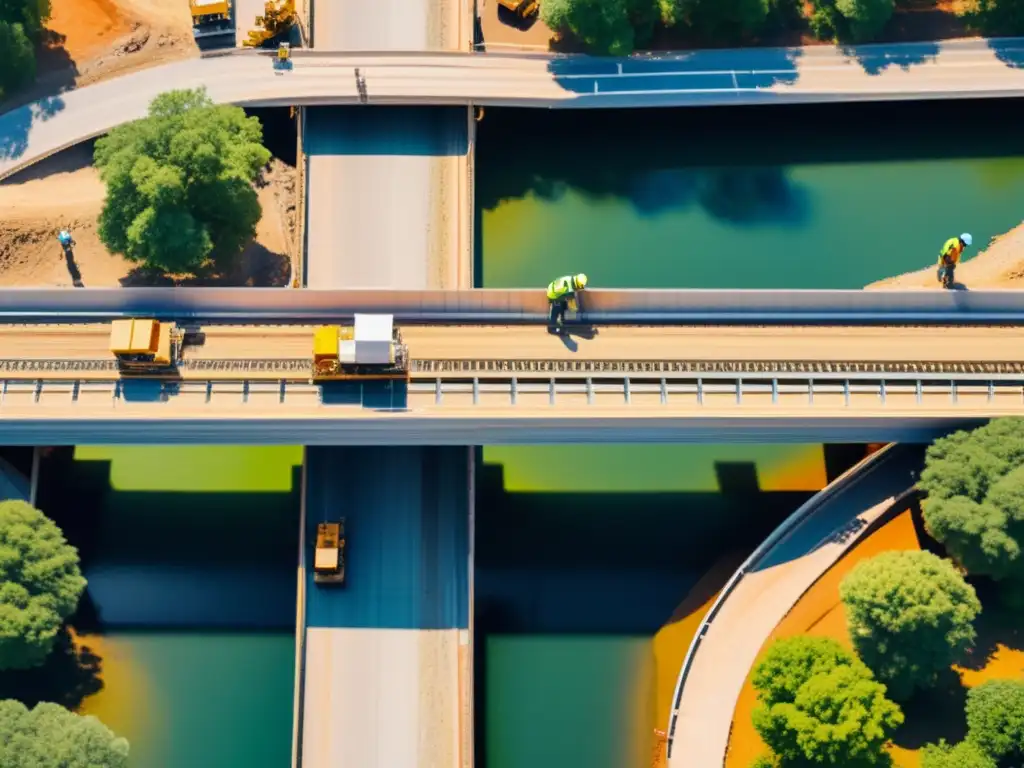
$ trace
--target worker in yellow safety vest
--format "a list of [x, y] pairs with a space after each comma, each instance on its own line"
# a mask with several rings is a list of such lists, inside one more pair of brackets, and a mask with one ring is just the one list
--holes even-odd
[[943, 245], [938, 258], [937, 280], [946, 288], [951, 288], [954, 283], [955, 269], [965, 248], [972, 245], [973, 239], [970, 233], [964, 233], [959, 236], [948, 239]]
[[577, 292], [585, 290], [587, 284], [587, 276], [582, 273], [576, 275], [560, 277], [550, 283], [547, 288], [547, 296], [550, 306], [548, 327], [550, 332], [557, 332], [564, 322], [564, 317], [568, 307], [570, 299], [576, 298]]

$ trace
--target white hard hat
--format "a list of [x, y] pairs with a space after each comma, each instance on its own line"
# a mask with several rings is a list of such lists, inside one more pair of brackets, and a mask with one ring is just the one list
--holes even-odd
[[960, 239], [968, 246], [971, 246], [973, 241], [972, 235], [969, 233], [964, 233], [960, 235]]

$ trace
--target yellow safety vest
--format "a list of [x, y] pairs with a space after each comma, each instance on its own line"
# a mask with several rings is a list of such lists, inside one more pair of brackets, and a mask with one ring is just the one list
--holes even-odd
[[958, 237], [954, 237], [947, 240], [943, 246], [939, 256], [939, 264], [949, 263], [953, 265], [957, 264], [963, 251], [963, 247]]
[[573, 276], [563, 276], [550, 283], [547, 288], [547, 298], [552, 301], [573, 295], [575, 292]]

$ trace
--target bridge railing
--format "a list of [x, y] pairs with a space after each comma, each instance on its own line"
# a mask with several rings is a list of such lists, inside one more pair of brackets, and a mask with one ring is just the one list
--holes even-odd
[[681, 668], [675, 690], [668, 729], [666, 756], [671, 758], [681, 701], [687, 678], [703, 641], [713, 622], [730, 596], [748, 573], [755, 570], [772, 552], [776, 546], [790, 535], [826, 504], [862, 477], [892, 457], [899, 446], [893, 442], [867, 457], [845, 472], [795, 511], [773, 531], [737, 569], [723, 588], [702, 621], [691, 642]]
[[[0, 321], [67, 321], [128, 316], [149, 316], [249, 322], [262, 320], [295, 321], [336, 320], [357, 313], [390, 313], [400, 322], [483, 323], [544, 322], [549, 307], [543, 289], [486, 289], [455, 291], [352, 290], [282, 290], [275, 288], [12, 289], [0, 291]], [[596, 324], [723, 323], [796, 324], [1024, 323], [1024, 291], [700, 290], [636, 290], [590, 290], [583, 299], [582, 321]]]

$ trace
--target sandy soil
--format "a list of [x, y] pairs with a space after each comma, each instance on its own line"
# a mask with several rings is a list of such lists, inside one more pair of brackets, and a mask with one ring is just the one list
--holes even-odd
[[39, 55], [39, 72], [36, 84], [1, 104], [0, 111], [58, 92], [159, 64], [200, 54], [192, 36], [190, 16], [186, 0], [51, 0], [51, 18], [47, 25], [47, 40]]
[[[766, 640], [761, 653], [776, 639], [804, 634], [833, 637], [848, 648], [852, 648], [846, 629], [845, 615], [839, 596], [839, 582], [859, 562], [885, 551], [921, 549], [911, 512], [905, 511], [867, 536], [850, 552], [820, 578], [803, 596]], [[725, 768], [747, 768], [756, 756], [767, 751], [752, 724], [751, 713], [756, 704], [756, 695], [748, 676], [736, 707]], [[897, 767], [906, 768], [917, 765], [917, 753], [897, 748], [892, 749]]]
[[[96, 223], [103, 204], [104, 187], [91, 163], [92, 143], [63, 152], [0, 184], [0, 285], [65, 287], [76, 285], [91, 287], [111, 287], [151, 283], [152, 279], [134, 272], [134, 266], [122, 257], [110, 254], [100, 242], [96, 230]], [[188, 280], [191, 284], [282, 285], [288, 281], [289, 262], [298, 256], [296, 237], [295, 169], [273, 159], [257, 189], [263, 212], [255, 241], [244, 251], [233, 274], [202, 280]], [[67, 264], [56, 240], [56, 233], [63, 227], [70, 227], [76, 241], [74, 264]]]
[[[969, 289], [1024, 289], [1024, 223], [1009, 232], [994, 239], [985, 250], [961, 262], [956, 271], [956, 281]], [[936, 279], [936, 264], [924, 269], [879, 281], [865, 287], [872, 290], [925, 288], [940, 289]]]

